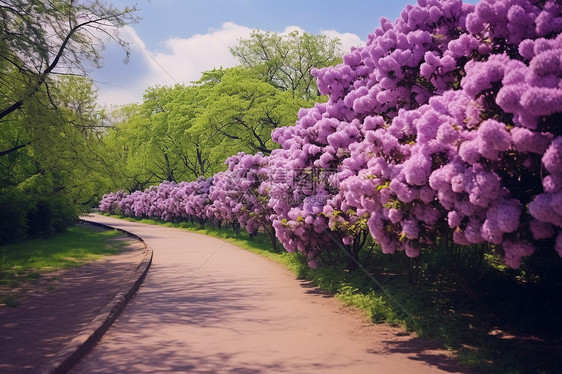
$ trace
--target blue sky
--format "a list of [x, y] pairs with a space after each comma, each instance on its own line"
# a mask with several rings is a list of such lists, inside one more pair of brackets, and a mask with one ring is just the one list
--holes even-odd
[[[280, 0], [276, 1], [262, 0], [137, 0], [138, 14], [142, 19], [139, 23], [131, 25], [121, 31], [121, 36], [131, 42], [131, 59], [128, 65], [121, 63], [125, 54], [114, 45], [109, 44], [104, 51], [104, 68], [91, 74], [97, 84], [99, 101], [101, 105], [123, 104], [141, 101], [144, 90], [150, 86], [159, 85], [187, 84], [198, 79], [203, 71], [222, 66], [229, 67], [237, 63], [229, 54], [228, 47], [235, 45], [238, 39], [246, 36], [254, 29], [268, 30], [274, 32], [285, 32], [297, 29], [316, 34], [324, 33], [332, 37], [341, 37], [345, 51], [353, 45], [360, 45], [379, 24], [381, 15], [394, 21], [405, 6], [414, 1], [398, 0], [389, 1], [373, 0], [340, 1], [330, 0]], [[131, 1], [113, 0], [112, 4], [121, 8], [135, 4]]]

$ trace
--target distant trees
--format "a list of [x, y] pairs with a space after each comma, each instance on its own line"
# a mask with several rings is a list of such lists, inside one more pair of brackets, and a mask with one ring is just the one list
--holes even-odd
[[106, 144], [109, 158], [113, 159], [114, 175], [117, 187], [132, 191], [145, 188], [152, 184], [167, 180], [175, 182], [196, 179], [201, 176], [211, 175], [225, 168], [224, 162], [232, 153], [243, 152], [253, 153], [260, 152], [268, 154], [275, 146], [271, 139], [271, 131], [276, 128], [295, 124], [299, 108], [312, 105], [315, 101], [294, 98], [291, 93], [277, 89], [261, 79], [254, 71], [240, 67], [216, 70], [205, 73], [200, 81], [191, 86], [153, 87], [147, 90], [142, 104], [129, 106], [119, 109], [120, 116], [127, 112], [126, 120], [107, 131]]
[[[254, 31], [248, 39], [242, 39], [237, 46], [231, 49], [232, 54], [240, 59], [242, 66], [226, 69], [217, 69], [203, 73], [201, 79], [189, 86], [155, 87], [147, 89], [142, 104], [119, 109], [117, 117], [125, 118], [109, 131], [107, 139], [110, 158], [114, 159], [115, 189], [123, 188], [131, 192], [165, 180], [177, 182], [196, 179], [201, 176], [209, 176], [226, 168], [224, 161], [230, 156], [239, 152], [268, 154], [279, 146], [271, 140], [271, 132], [278, 128], [293, 125], [298, 118], [299, 109], [313, 106], [315, 102], [324, 101], [317, 91], [315, 78], [311, 74], [312, 68], [329, 66], [341, 61], [340, 42], [321, 35], [293, 32], [284, 36], [269, 32]], [[123, 111], [129, 112], [128, 116], [123, 117]]]
[[242, 66], [256, 69], [263, 76], [264, 80], [276, 88], [289, 92], [294, 96], [299, 96], [305, 99], [312, 99], [320, 95], [317, 88], [316, 80], [310, 73], [312, 68], [321, 68], [334, 65], [341, 62], [342, 53], [340, 40], [321, 35], [317, 35], [295, 31], [285, 35], [265, 31], [256, 30], [246, 39], [241, 39], [238, 45], [230, 49], [232, 55], [238, 58]]
[[157, 181], [170, 181], [191, 180], [207, 173], [212, 167], [209, 151], [203, 144], [203, 137], [192, 129], [197, 115], [204, 108], [199, 105], [201, 91], [198, 87], [187, 87], [178, 85], [173, 87], [154, 87], [147, 90], [142, 105], [133, 104], [119, 109], [119, 116], [126, 118], [119, 124], [109, 129], [105, 141], [107, 158], [112, 163], [114, 184], [118, 187], [131, 191], [145, 188]]
[[205, 146], [215, 151], [213, 153], [221, 157], [216, 160], [222, 163], [228, 156], [242, 151], [249, 153], [263, 152], [268, 155], [277, 146], [271, 139], [271, 132], [276, 128], [293, 125], [296, 121], [298, 112], [301, 107], [308, 107], [313, 105], [314, 101], [294, 96], [292, 91], [284, 91], [276, 88], [264, 80], [253, 70], [238, 67], [222, 71], [220, 82], [206, 83], [200, 87], [204, 92], [202, 104], [205, 108], [198, 117], [196, 121], [196, 131], [203, 136], [206, 135]]

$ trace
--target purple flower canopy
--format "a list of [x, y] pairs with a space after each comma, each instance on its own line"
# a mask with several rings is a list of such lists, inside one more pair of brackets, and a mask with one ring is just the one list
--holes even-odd
[[555, 0], [485, 0], [475, 6], [456, 0], [418, 0], [418, 5], [406, 7], [395, 23], [381, 18], [381, 26], [368, 36], [367, 46], [350, 50], [340, 65], [313, 71], [320, 91], [329, 101], [301, 111], [296, 125], [275, 130], [271, 136], [281, 147], [268, 156], [239, 154], [227, 160], [228, 169], [211, 178], [177, 184], [166, 182], [149, 190], [128, 195], [121, 191], [105, 195], [100, 204], [101, 211], [119, 210], [124, 215], [151, 216], [167, 220], [191, 217], [241, 223], [250, 232], [262, 227], [272, 227], [286, 250], [306, 253], [315, 265], [318, 256], [334, 247], [334, 240], [351, 249], [367, 231], [386, 253], [404, 249], [409, 256], [417, 256], [422, 249], [430, 249], [438, 238], [450, 238], [459, 245], [491, 243], [503, 249], [505, 263], [514, 268], [539, 247], [552, 247], [562, 256], [562, 5]]

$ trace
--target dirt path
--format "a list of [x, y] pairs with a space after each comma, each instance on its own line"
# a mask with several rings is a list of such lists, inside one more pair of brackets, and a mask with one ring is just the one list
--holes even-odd
[[342, 306], [339, 302], [294, 279], [293, 275], [277, 264], [217, 239], [171, 228], [134, 223], [97, 215], [87, 219], [124, 229], [142, 237], [154, 250], [152, 267], [138, 293], [93, 351], [83, 359], [72, 372], [79, 373], [162, 373], [179, 372], [202, 373], [420, 373], [461, 372], [447, 351], [437, 349], [426, 341], [406, 334], [400, 329], [370, 324], [361, 316]]
[[81, 266], [43, 275], [37, 282], [23, 285], [18, 291], [21, 296], [20, 304], [16, 308], [0, 307], [0, 373], [31, 373], [46, 363], [94, 319], [122, 288], [122, 286], [135, 272], [145, 255], [145, 244], [124, 236], [116, 240], [124, 240], [131, 243], [118, 255], [105, 257], [100, 260]]

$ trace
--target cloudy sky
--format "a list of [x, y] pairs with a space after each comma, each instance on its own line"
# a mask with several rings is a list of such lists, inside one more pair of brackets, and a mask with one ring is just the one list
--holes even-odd
[[[116, 45], [108, 44], [104, 52], [104, 67], [91, 74], [98, 88], [98, 101], [103, 105], [118, 105], [142, 101], [142, 95], [147, 87], [158, 85], [188, 84], [199, 79], [202, 72], [213, 68], [234, 66], [238, 63], [230, 54], [228, 49], [255, 29], [267, 30], [281, 33], [297, 29], [316, 34], [324, 34], [341, 39], [345, 52], [355, 45], [361, 45], [372, 31], [378, 26], [381, 15], [394, 21], [405, 6], [414, 0], [357, 0], [353, 1], [337, 0], [137, 0], [138, 14], [142, 19], [139, 23], [128, 26], [121, 30], [121, 36], [131, 43], [131, 58], [127, 65], [123, 64], [124, 53]], [[135, 0], [112, 0], [111, 3], [120, 8], [135, 5]]]

